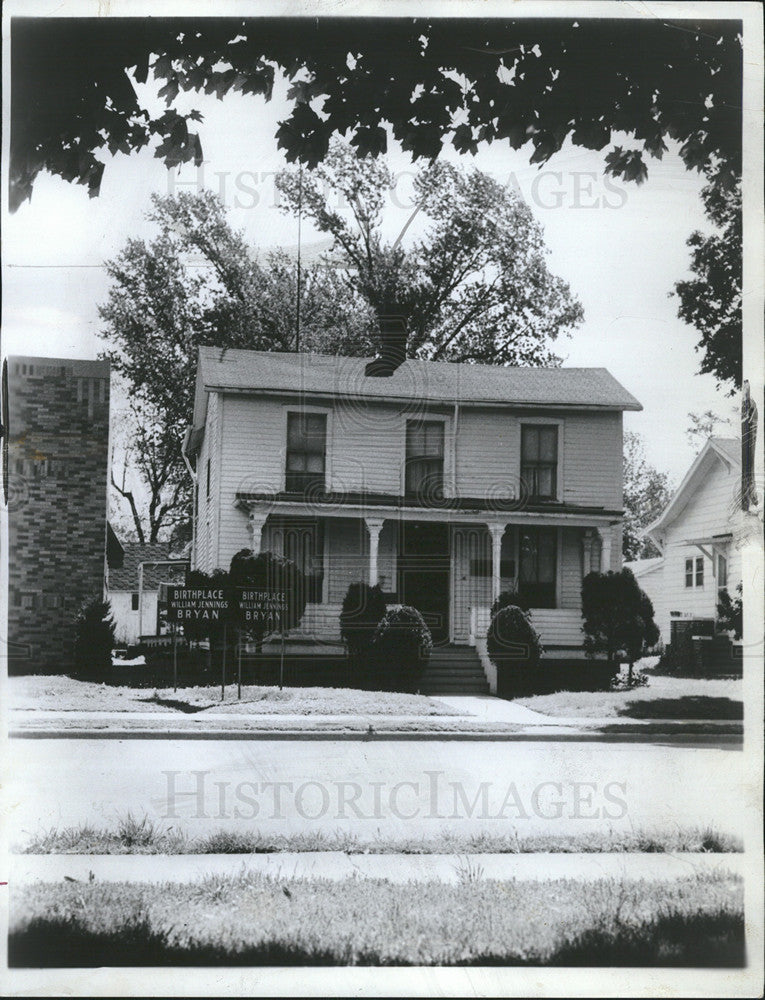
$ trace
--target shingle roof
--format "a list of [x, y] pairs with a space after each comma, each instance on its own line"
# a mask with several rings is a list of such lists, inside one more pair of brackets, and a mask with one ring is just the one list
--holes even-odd
[[433, 402], [502, 403], [518, 406], [552, 406], [638, 410], [643, 406], [604, 368], [563, 368], [505, 367], [407, 359], [389, 378], [366, 377], [364, 371], [369, 358], [254, 351], [203, 347], [200, 351], [195, 426], [199, 426], [204, 410], [204, 390], [296, 392], [328, 396], [388, 399], [419, 399]]
[[143, 579], [143, 590], [157, 590], [161, 582], [185, 583], [185, 571], [183, 567], [164, 565], [150, 565], [174, 558], [170, 553], [168, 544], [159, 543], [154, 545], [123, 544], [124, 556], [122, 567], [108, 567], [108, 590], [113, 591], [127, 591], [134, 592], [138, 590], [139, 578], [139, 562], [150, 563], [144, 566]]

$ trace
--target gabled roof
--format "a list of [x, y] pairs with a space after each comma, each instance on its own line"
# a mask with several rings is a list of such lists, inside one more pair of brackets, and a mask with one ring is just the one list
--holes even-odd
[[630, 569], [637, 579], [654, 571], [662, 566], [664, 562], [664, 556], [657, 556], [659, 557], [644, 558], [623, 563], [624, 568]]
[[168, 543], [146, 544], [127, 543], [123, 545], [124, 554], [121, 568], [108, 567], [108, 590], [137, 592], [139, 584], [139, 563], [144, 562], [143, 581], [143, 591], [158, 590], [160, 582], [185, 582], [185, 569], [181, 566], [169, 566], [166, 561], [178, 558], [171, 553]]
[[643, 531], [643, 535], [648, 535], [658, 541], [657, 534], [676, 518], [685, 508], [695, 492], [703, 481], [714, 461], [721, 461], [728, 469], [741, 470], [741, 440], [734, 438], [710, 437], [696, 458], [667, 506], [658, 518]]
[[333, 398], [364, 398], [395, 401], [420, 400], [437, 403], [500, 404], [522, 407], [551, 407], [617, 410], [640, 410], [643, 406], [604, 368], [565, 368], [505, 367], [407, 359], [390, 377], [378, 378], [364, 375], [369, 358], [242, 350], [200, 347], [194, 421], [195, 429], [203, 425], [207, 391], [307, 394]]

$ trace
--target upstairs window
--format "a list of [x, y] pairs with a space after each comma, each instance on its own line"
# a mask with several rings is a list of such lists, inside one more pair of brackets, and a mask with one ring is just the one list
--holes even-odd
[[406, 431], [406, 466], [405, 491], [407, 496], [421, 498], [424, 502], [428, 499], [443, 499], [444, 433], [444, 424], [440, 421], [408, 421]]
[[521, 478], [531, 500], [553, 500], [557, 498], [558, 452], [558, 429], [556, 425], [526, 425], [521, 427]]
[[519, 595], [530, 608], [554, 608], [556, 604], [557, 552], [557, 532], [555, 528], [530, 528], [520, 528], [519, 547], [519, 578], [518, 587]]
[[695, 583], [696, 587], [704, 587], [704, 561], [703, 557], [697, 557], [695, 567]]
[[693, 559], [685, 559], [685, 587], [689, 588], [693, 587], [694, 570], [693, 563]]
[[287, 492], [304, 492], [311, 489], [324, 491], [325, 487], [326, 441], [326, 414], [292, 412], [288, 414], [286, 472], [285, 488]]

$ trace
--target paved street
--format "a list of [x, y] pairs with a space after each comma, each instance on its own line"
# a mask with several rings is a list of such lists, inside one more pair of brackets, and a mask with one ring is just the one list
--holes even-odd
[[83, 824], [112, 828], [129, 813], [182, 829], [194, 837], [222, 829], [239, 832], [350, 831], [371, 839], [376, 835], [428, 838], [446, 830], [454, 832], [581, 833], [597, 830], [712, 827], [723, 833], [739, 834], [743, 755], [734, 749], [591, 742], [494, 743], [474, 741], [285, 741], [35, 739], [13, 741], [14, 779], [4, 796], [11, 843], [18, 843], [43, 830]]

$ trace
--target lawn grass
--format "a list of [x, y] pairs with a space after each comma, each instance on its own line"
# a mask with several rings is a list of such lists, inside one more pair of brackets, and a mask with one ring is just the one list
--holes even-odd
[[9, 679], [10, 703], [14, 709], [33, 710], [124, 712], [194, 714], [209, 711], [235, 714], [366, 715], [394, 715], [430, 717], [459, 715], [458, 710], [424, 696], [390, 692], [376, 692], [353, 689], [313, 687], [279, 689], [274, 686], [243, 685], [241, 701], [236, 700], [236, 686], [228, 684], [225, 701], [221, 702], [221, 686], [200, 686], [181, 688], [174, 692], [171, 688], [152, 690], [94, 683], [56, 675], [27, 675]]
[[568, 878], [541, 882], [484, 880], [474, 866], [459, 885], [433, 881], [403, 884], [371, 879], [284, 879], [255, 874], [209, 878], [186, 884], [112, 883], [36, 883], [13, 889], [8, 959], [10, 967], [57, 967], [202, 965], [357, 965], [362, 966], [555, 965], [741, 967], [745, 963], [742, 879], [723, 874], [688, 877], [669, 882], [604, 879], [584, 884]]
[[622, 717], [640, 719], [708, 719], [739, 720], [743, 718], [742, 683], [741, 679], [718, 679], [678, 678], [659, 675], [649, 675], [649, 685], [630, 690], [610, 691], [565, 691], [517, 699], [517, 703], [546, 715], [569, 718], [601, 718]]
[[682, 828], [666, 831], [607, 831], [583, 834], [529, 834], [521, 836], [516, 832], [456, 834], [445, 831], [428, 839], [391, 836], [363, 839], [353, 832], [338, 831], [330, 834], [320, 831], [282, 835], [258, 831], [233, 831], [223, 830], [192, 838], [176, 827], [168, 828], [154, 822], [146, 816], [136, 817], [129, 813], [110, 829], [84, 825], [43, 831], [15, 848], [16, 853], [41, 855], [54, 854], [100, 855], [123, 854], [251, 854], [293, 852], [339, 851], [350, 854], [439, 854], [614, 853], [671, 853], [680, 852], [739, 853], [743, 851], [742, 839], [708, 828]]

